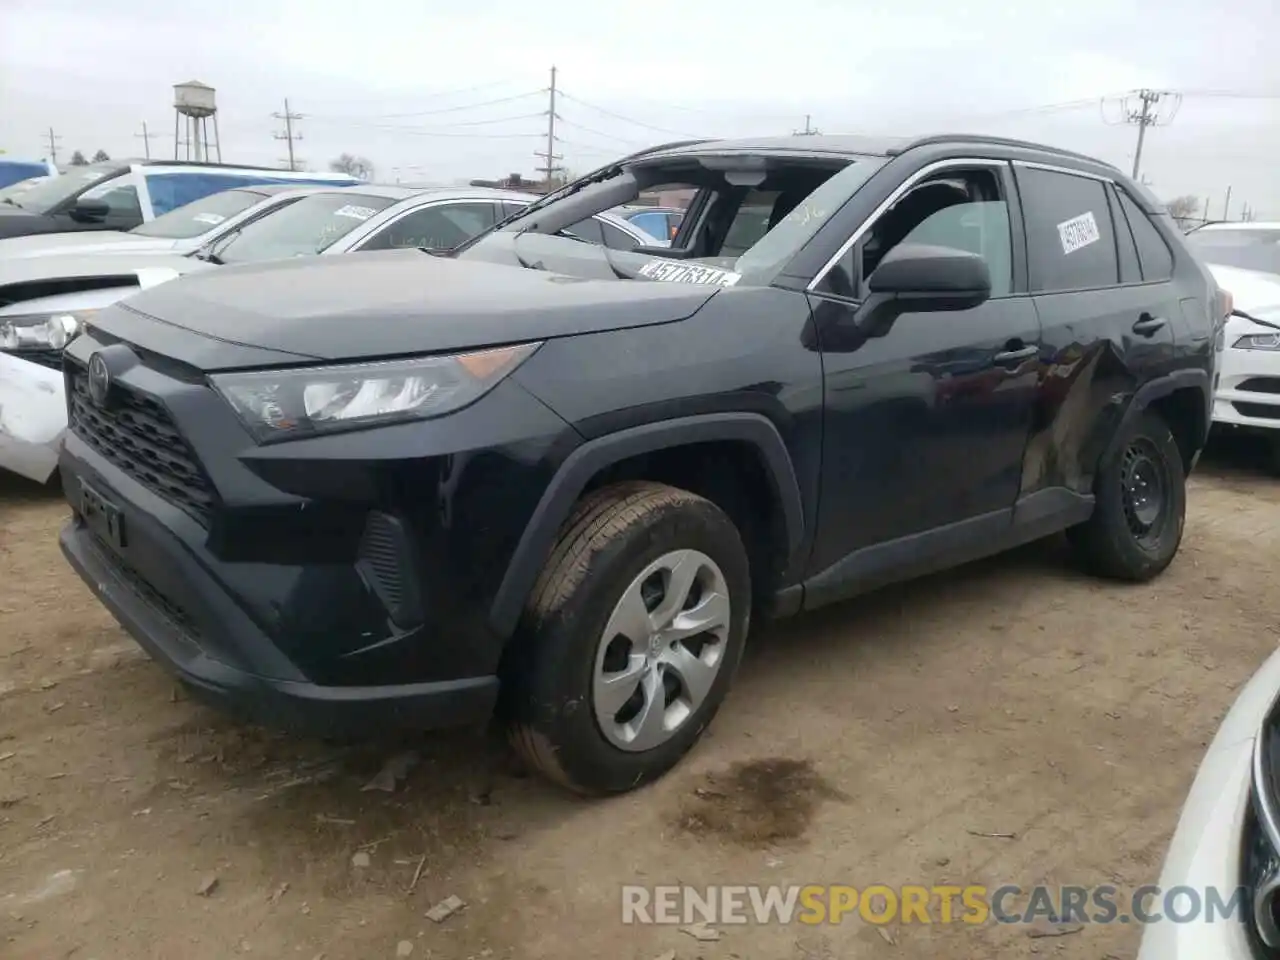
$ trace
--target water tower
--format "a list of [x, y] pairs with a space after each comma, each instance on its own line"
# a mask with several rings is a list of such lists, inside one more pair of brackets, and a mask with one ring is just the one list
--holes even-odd
[[[180, 159], [208, 162], [216, 155], [216, 162], [221, 162], [220, 141], [218, 131], [215, 89], [195, 80], [174, 85], [175, 133], [175, 160]], [[212, 117], [214, 138], [210, 139], [208, 125]], [[184, 146], [186, 155], [179, 155]]]

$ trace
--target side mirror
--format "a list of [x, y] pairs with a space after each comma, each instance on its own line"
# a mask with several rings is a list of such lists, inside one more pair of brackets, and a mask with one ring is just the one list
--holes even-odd
[[110, 212], [110, 207], [104, 200], [79, 198], [70, 210], [69, 215], [73, 220], [86, 223], [99, 223], [105, 220]]
[[964, 310], [985, 302], [991, 296], [991, 280], [988, 265], [980, 255], [954, 248], [901, 243], [886, 254], [868, 280], [868, 286], [873, 299], [893, 298], [902, 301], [902, 310]]

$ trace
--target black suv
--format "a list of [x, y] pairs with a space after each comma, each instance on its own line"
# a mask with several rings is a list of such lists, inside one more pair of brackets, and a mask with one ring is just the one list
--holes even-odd
[[[205, 699], [264, 722], [331, 735], [502, 719], [521, 753], [552, 778], [585, 792], [625, 791], [666, 771], [692, 746], [724, 698], [740, 660], [751, 614], [786, 615], [1064, 530], [1091, 569], [1137, 581], [1159, 574], [1176, 553], [1184, 526], [1185, 482], [1206, 437], [1224, 299], [1154, 198], [1110, 165], [1047, 147], [981, 137], [935, 137], [907, 143], [820, 137], [671, 144], [625, 158], [548, 196], [446, 258], [410, 249], [231, 268], [162, 285], [103, 311], [68, 349], [69, 430], [60, 467], [74, 513], [61, 538], [68, 560], [138, 641]], [[658, 188], [697, 191], [672, 246], [619, 251], [573, 239], [564, 228]]]

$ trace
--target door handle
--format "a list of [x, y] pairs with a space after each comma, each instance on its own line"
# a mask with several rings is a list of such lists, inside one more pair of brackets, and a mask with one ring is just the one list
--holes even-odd
[[1132, 327], [1133, 333], [1146, 337], [1150, 337], [1165, 326], [1167, 322], [1164, 318], [1155, 317], [1148, 313], [1143, 313], [1138, 320]]
[[1037, 345], [1030, 345], [1023, 347], [1009, 350], [995, 354], [994, 359], [995, 363], [1003, 365], [1012, 365], [1033, 357], [1038, 356], [1039, 348]]

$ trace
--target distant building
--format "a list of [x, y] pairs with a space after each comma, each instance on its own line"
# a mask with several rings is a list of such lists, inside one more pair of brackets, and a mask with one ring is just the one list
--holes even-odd
[[493, 188], [520, 191], [532, 193], [546, 193], [546, 183], [540, 180], [528, 180], [518, 173], [511, 173], [507, 177], [496, 180], [474, 179], [469, 181], [469, 185], [475, 187]]

